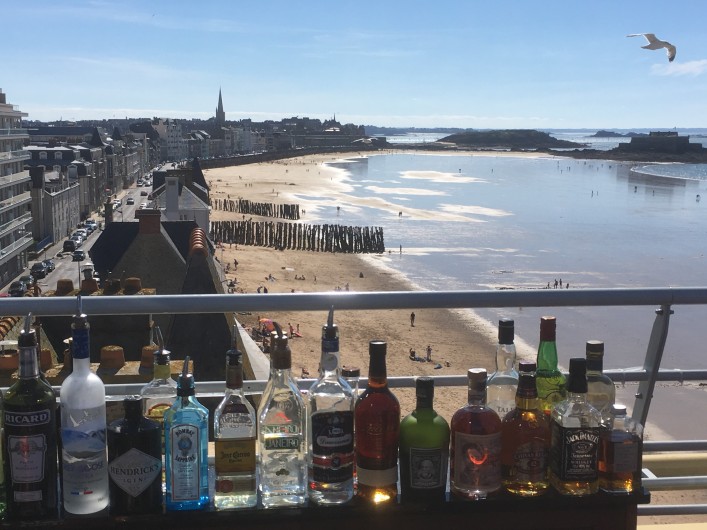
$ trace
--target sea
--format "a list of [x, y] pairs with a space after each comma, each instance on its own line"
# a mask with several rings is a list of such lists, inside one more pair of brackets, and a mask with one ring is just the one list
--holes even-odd
[[[313, 212], [320, 222], [383, 227], [388, 253], [369, 258], [399, 273], [416, 288], [426, 290], [554, 289], [569, 288], [707, 287], [707, 164], [632, 164], [603, 160], [514, 156], [504, 153], [476, 156], [393, 153], [355, 157], [330, 163], [347, 187], [332, 200], [320, 201]], [[532, 350], [537, 348], [540, 316], [556, 315], [560, 363], [566, 368], [570, 357], [584, 356], [586, 340], [597, 339], [605, 341], [605, 368], [630, 370], [642, 366], [655, 316], [654, 307], [500, 308], [474, 309], [472, 316], [493, 329], [501, 316], [515, 319], [516, 339]], [[674, 306], [662, 369], [707, 369], [707, 357], [702, 350], [707, 341], [707, 306]], [[593, 131], [551, 131], [552, 136], [612, 148], [625, 139], [593, 139]], [[412, 143], [409, 136], [387, 139], [400, 145], [433, 141], [440, 136], [417, 133]], [[692, 141], [707, 141], [707, 129], [690, 131]], [[306, 202], [323, 198], [302, 196]], [[418, 310], [418, 318], [424, 318], [424, 310]]]

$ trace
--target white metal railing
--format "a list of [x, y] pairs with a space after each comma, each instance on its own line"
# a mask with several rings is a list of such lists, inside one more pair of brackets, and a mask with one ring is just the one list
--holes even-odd
[[0, 128], [0, 136], [28, 136], [28, 129], [16, 128]]
[[[82, 299], [82, 310], [89, 315], [235, 313], [247, 311], [261, 313], [269, 311], [326, 311], [333, 305], [339, 310], [365, 310], [425, 308], [553, 307], [574, 306], [649, 306], [656, 314], [643, 366], [637, 370], [609, 370], [605, 372], [617, 382], [639, 382], [632, 416], [645, 425], [656, 381], [707, 380], [707, 370], [659, 370], [673, 305], [707, 305], [707, 287], [690, 288], [652, 288], [560, 290], [367, 292], [296, 293], [259, 295], [242, 294], [236, 295], [158, 295], [147, 297], [116, 296], [106, 297], [86, 297]], [[70, 316], [76, 312], [77, 302], [73, 297], [45, 297], [4, 298], [0, 306], [4, 315], [24, 315], [30, 312], [37, 316]], [[644, 486], [656, 489], [707, 488], [707, 476], [685, 477], [655, 477], [647, 473]], [[707, 505], [699, 504], [655, 505], [637, 506], [639, 515], [679, 515], [707, 513]], [[667, 442], [645, 442], [644, 451], [707, 451], [707, 440], [683, 440]], [[196, 387], [199, 396], [221, 396], [223, 391], [223, 381], [201, 381]], [[142, 384], [106, 384], [106, 393], [115, 396], [139, 393]], [[467, 378], [463, 375], [434, 376], [435, 386], [466, 386]], [[389, 377], [390, 387], [414, 387], [415, 377]], [[256, 394], [263, 392], [266, 380], [244, 381], [245, 392]], [[299, 380], [300, 388], [309, 388], [312, 379]], [[365, 387], [367, 378], [362, 378], [360, 386]]]
[[20, 150], [16, 151], [12, 151], [0, 152], [0, 160], [27, 160], [31, 158], [31, 154], [29, 151]]
[[1, 236], [8, 231], [25, 225], [32, 220], [32, 213], [26, 213], [15, 219], [7, 223], [0, 225], [0, 236]]

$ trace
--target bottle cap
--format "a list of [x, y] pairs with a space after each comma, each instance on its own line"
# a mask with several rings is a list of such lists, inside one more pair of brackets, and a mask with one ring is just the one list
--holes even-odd
[[487, 381], [487, 370], [484, 368], [470, 368], [467, 373], [468, 381], [469, 391], [473, 391], [478, 393], [486, 391]]
[[339, 333], [338, 326], [334, 322], [334, 306], [331, 306], [328, 315], [327, 321], [322, 330], [322, 340], [334, 340], [339, 338]]
[[503, 318], [498, 321], [498, 340], [499, 344], [512, 344], [514, 341], [514, 319]]
[[599, 340], [588, 340], [586, 343], [586, 355], [594, 357], [602, 357], [604, 353], [604, 342]]
[[385, 356], [387, 353], [387, 344], [385, 341], [377, 340], [371, 340], [369, 343], [369, 356], [378, 355]]
[[619, 404], [612, 404], [611, 407], [611, 414], [614, 416], [626, 416], [627, 414], [627, 409], [625, 405]]
[[141, 396], [137, 395], [133, 395], [129, 396], [125, 396], [123, 402], [124, 414], [126, 418], [134, 419], [142, 416], [142, 401]]
[[428, 402], [432, 402], [433, 397], [434, 393], [434, 378], [427, 376], [421, 376], [416, 379], [416, 395], [417, 399], [425, 399], [430, 401]]
[[233, 348], [226, 352], [226, 362], [227, 366], [234, 366], [242, 363], [242, 359], [243, 355], [241, 350], [239, 348], [238, 340], [240, 336], [239, 332], [238, 334], [237, 324], [234, 324], [232, 334]]
[[344, 366], [342, 369], [342, 376], [345, 377], [360, 377], [360, 375], [361, 371], [359, 367], [353, 366]]
[[31, 312], [26, 316], [23, 329], [20, 332], [18, 339], [18, 347], [20, 348], [33, 347], [37, 346], [37, 338], [35, 330], [31, 327], [32, 317]]
[[155, 338], [158, 349], [154, 351], [154, 362], [161, 365], [168, 364], [170, 360], [170, 351], [165, 348], [163, 337], [159, 326], [155, 324], [153, 333]]
[[569, 365], [569, 377], [567, 383], [567, 391], [575, 393], [587, 393], [586, 364], [586, 358], [571, 358]]
[[288, 342], [287, 334], [283, 332], [280, 326], [277, 322], [272, 322], [275, 329], [271, 334], [271, 355], [270, 353], [272, 367], [275, 369], [291, 369], [291, 351]]
[[518, 372], [522, 373], [531, 373], [536, 371], [536, 363], [531, 361], [519, 361], [518, 367], [519, 366]]
[[540, 331], [540, 341], [556, 341], [556, 317], [552, 316], [541, 316]]
[[189, 365], [190, 357], [186, 356], [184, 360], [183, 369], [178, 379], [177, 397], [178, 396], [182, 397], [187, 396], [191, 396], [195, 395], [195, 384], [193, 375], [189, 371]]

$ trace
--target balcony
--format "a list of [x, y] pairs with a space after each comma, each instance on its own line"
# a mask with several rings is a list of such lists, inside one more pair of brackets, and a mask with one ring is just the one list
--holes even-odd
[[0, 162], [28, 160], [31, 159], [31, 153], [28, 151], [21, 150], [17, 151], [0, 152]]
[[[87, 297], [82, 299], [83, 312], [91, 315], [233, 313], [246, 312], [265, 314], [269, 311], [326, 311], [333, 305], [337, 310], [436, 309], [467, 309], [515, 307], [576, 307], [641, 306], [655, 315], [642, 368], [605, 371], [617, 384], [633, 382], [638, 384], [632, 409], [632, 417], [645, 424], [648, 418], [655, 386], [658, 381], [678, 382], [707, 380], [707, 371], [687, 368], [679, 370], [660, 370], [661, 362], [674, 306], [707, 305], [707, 287], [683, 288], [483, 291], [393, 292], [355, 293], [351, 292], [251, 295], [160, 295], [145, 297], [114, 296], [108, 297]], [[707, 484], [707, 440], [662, 441], [652, 440], [644, 443], [644, 487], [651, 491], [705, 489]], [[8, 298], [3, 304], [6, 315], [69, 316], [76, 312], [76, 300], [70, 297], [44, 298]], [[637, 506], [638, 516], [707, 514], [707, 504], [659, 504]], [[195, 386], [200, 397], [215, 397], [223, 395], [224, 381], [199, 381]], [[436, 387], [467, 387], [466, 373], [434, 377]], [[143, 384], [106, 384], [107, 395], [118, 396], [138, 393]], [[255, 370], [256, 378], [244, 382], [245, 392], [256, 395], [262, 393], [266, 381], [261, 367]], [[391, 388], [411, 388], [415, 386], [414, 377], [389, 377]], [[259, 352], [244, 330], [239, 330], [247, 352]], [[301, 379], [299, 387], [306, 390], [311, 384], [313, 379]], [[361, 387], [366, 387], [366, 378], [361, 378]], [[692, 411], [692, 417], [697, 417], [700, 411]], [[674, 461], [683, 462], [682, 470]]]
[[11, 221], [0, 226], [0, 237], [13, 230], [24, 226], [31, 222], [32, 218], [31, 213], [26, 213], [15, 219]]
[[23, 138], [28, 136], [28, 130], [19, 128], [0, 128], [0, 138]]

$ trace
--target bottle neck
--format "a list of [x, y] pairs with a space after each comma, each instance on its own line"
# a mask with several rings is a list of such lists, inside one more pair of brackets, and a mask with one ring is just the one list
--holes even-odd
[[171, 376], [171, 369], [169, 361], [165, 364], [159, 363], [155, 363], [153, 367], [153, 380], [168, 380]]
[[513, 371], [516, 359], [516, 349], [514, 343], [506, 344], [499, 343], [496, 348], [496, 373], [509, 373]]
[[421, 410], [433, 410], [433, 396], [427, 395], [423, 396], [419, 395], [418, 394], [416, 402], [416, 410], [420, 411]]
[[603, 373], [603, 360], [600, 356], [599, 358], [587, 356], [587, 362], [586, 366], [587, 374], [591, 373], [594, 375]]
[[468, 406], [485, 406], [487, 402], [487, 395], [486, 389], [485, 385], [482, 392], [479, 388], [472, 388], [470, 384], [468, 391]]
[[338, 338], [332, 339], [322, 338], [322, 351], [320, 359], [320, 375], [323, 377], [338, 377], [341, 371], [340, 368], [339, 342]]
[[88, 326], [79, 328], [74, 327], [72, 330], [72, 348], [71, 352], [72, 358], [72, 371], [75, 373], [86, 373], [90, 371], [90, 345], [89, 328]]
[[551, 340], [541, 340], [538, 351], [537, 360], [537, 367], [538, 371], [558, 371], [558, 357], [556, 343], [554, 338]]
[[519, 409], [530, 410], [538, 408], [538, 397], [535, 374], [533, 373], [521, 373], [515, 399], [516, 405]]
[[227, 390], [233, 392], [242, 391], [243, 383], [243, 376], [242, 365], [238, 364], [236, 365], [231, 365], [227, 366], [226, 375], [226, 384]]
[[368, 382], [368, 386], [374, 388], [382, 388], [387, 387], [387, 369], [384, 355], [371, 355], [370, 360]]
[[37, 352], [37, 346], [31, 346], [29, 347], [21, 347], [19, 351], [19, 363], [18, 376], [22, 379], [35, 379], [39, 377], [39, 368]]

